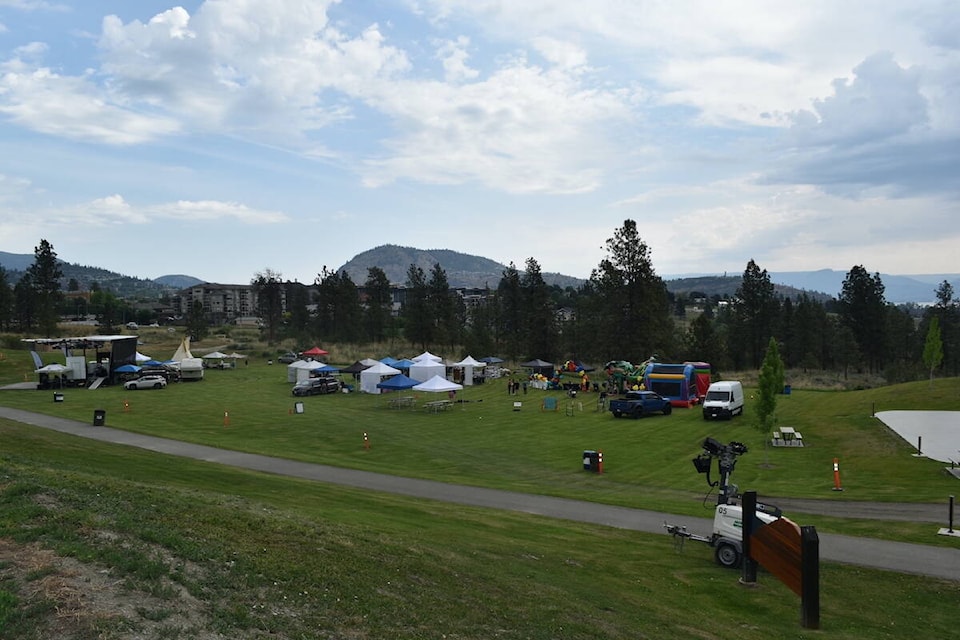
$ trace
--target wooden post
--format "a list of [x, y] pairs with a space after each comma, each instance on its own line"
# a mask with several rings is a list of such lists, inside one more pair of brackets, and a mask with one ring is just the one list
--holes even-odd
[[811, 629], [819, 629], [820, 625], [819, 559], [819, 538], [815, 526], [801, 526], [801, 583], [801, 627]]
[[743, 494], [741, 505], [742, 509], [742, 575], [741, 582], [748, 585], [757, 583], [757, 561], [751, 557], [751, 540], [754, 530], [754, 525], [756, 517], [756, 507], [757, 495], [755, 491], [748, 491]]

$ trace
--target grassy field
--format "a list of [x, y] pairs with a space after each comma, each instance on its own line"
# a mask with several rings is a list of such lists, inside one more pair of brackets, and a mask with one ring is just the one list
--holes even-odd
[[0, 421], [3, 448], [0, 470], [0, 639], [130, 638], [212, 640], [216, 638], [476, 638], [678, 638], [762, 640], [772, 638], [892, 639], [951, 636], [960, 599], [960, 583], [824, 564], [821, 569], [821, 630], [801, 629], [798, 598], [763, 571], [757, 588], [739, 586], [736, 573], [715, 566], [708, 546], [691, 544], [678, 554], [670, 538], [502, 512], [383, 495], [258, 474], [80, 439]]
[[[948, 637], [955, 632], [960, 586], [955, 583], [826, 564], [822, 567], [822, 631], [801, 630], [797, 598], [767, 574], [755, 590], [739, 586], [734, 573], [715, 567], [707, 545], [688, 544], [680, 555], [669, 538], [312, 484], [113, 446], [0, 421], [0, 638], [11, 638], [635, 638], [881, 638]], [[706, 516], [714, 497], [691, 463], [705, 437], [746, 442], [751, 451], [739, 460], [733, 481], [764, 496], [813, 497], [831, 500], [944, 501], [958, 486], [937, 463], [911, 456], [913, 449], [871, 416], [874, 410], [958, 408], [960, 381], [954, 379], [848, 392], [795, 391], [779, 398], [778, 420], [804, 432], [804, 449], [768, 449], [750, 414], [730, 422], [704, 423], [697, 408], [635, 421], [613, 419], [589, 393], [571, 399], [558, 392], [559, 412], [540, 411], [545, 392], [507, 396], [505, 380], [466, 388], [455, 409], [438, 414], [388, 408], [387, 397], [355, 393], [303, 398], [304, 413], [296, 414], [285, 369], [260, 354], [233, 370], [207, 370], [205, 380], [152, 391], [66, 389], [62, 404], [48, 391], [0, 391], [3, 405], [90, 422], [95, 410], [105, 410], [107, 426], [339, 466]], [[955, 540], [931, 535], [931, 525], [803, 518], [823, 531], [870, 535], [956, 546]], [[0, 361], [0, 384], [33, 380], [33, 366], [25, 352], [6, 351]], [[580, 465], [584, 448], [604, 451], [605, 474], [586, 474]], [[831, 492], [833, 457], [841, 459], [845, 492]]]

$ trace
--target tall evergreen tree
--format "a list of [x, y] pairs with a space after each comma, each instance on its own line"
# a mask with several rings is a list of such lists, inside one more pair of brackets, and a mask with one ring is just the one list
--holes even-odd
[[362, 334], [362, 311], [356, 286], [346, 271], [336, 272], [324, 267], [322, 273], [318, 275], [316, 297], [316, 333], [321, 340], [343, 342], [357, 342]]
[[282, 275], [268, 268], [255, 274], [251, 283], [257, 295], [258, 311], [264, 323], [264, 329], [268, 344], [276, 344], [280, 333], [283, 317], [283, 286]]
[[499, 307], [499, 325], [497, 335], [499, 343], [508, 360], [514, 361], [526, 352], [526, 337], [524, 333], [522, 290], [519, 272], [512, 261], [504, 271], [497, 290], [497, 299]]
[[591, 273], [590, 282], [596, 294], [597, 323], [598, 341], [605, 358], [642, 362], [654, 354], [669, 352], [673, 345], [673, 327], [670, 317], [670, 307], [665, 284], [653, 268], [649, 248], [639, 235], [636, 222], [628, 219], [606, 242], [607, 255]]
[[917, 354], [923, 350], [922, 336], [918, 335], [914, 319], [906, 309], [888, 303], [884, 309], [884, 323], [883, 338], [885, 342], [883, 351], [885, 364], [884, 375], [888, 382], [906, 382], [916, 379], [917, 373]]
[[466, 315], [464, 324], [466, 328], [463, 344], [467, 354], [478, 354], [478, 358], [484, 355], [496, 355], [497, 349], [494, 337], [497, 323], [497, 302], [495, 296], [488, 286], [485, 291], [485, 295], [479, 300], [470, 305], [466, 310]]
[[0, 265], [0, 331], [11, 329], [13, 315], [14, 301], [14, 293], [8, 281], [8, 272]]
[[687, 330], [686, 341], [688, 357], [693, 360], [706, 362], [711, 364], [711, 371], [715, 374], [726, 366], [727, 360], [724, 346], [722, 340], [713, 323], [705, 314], [701, 314], [692, 320]]
[[34, 330], [36, 322], [37, 308], [37, 297], [35, 288], [33, 285], [31, 272], [27, 271], [15, 285], [13, 290], [14, 306], [14, 314], [16, 325], [21, 332], [28, 333]]
[[790, 366], [800, 368], [806, 371], [812, 369], [819, 369], [824, 367], [827, 346], [828, 332], [828, 325], [826, 312], [823, 306], [805, 294], [801, 294], [795, 306], [792, 338], [790, 351], [793, 357]]
[[953, 376], [960, 375], [960, 301], [954, 296], [954, 287], [944, 279], [935, 291], [936, 303], [928, 312], [925, 318], [928, 323], [932, 316], [938, 317], [943, 345], [943, 367], [945, 374]]
[[413, 263], [408, 267], [405, 295], [402, 311], [404, 326], [404, 335], [411, 344], [417, 345], [422, 349], [426, 349], [431, 343], [433, 339], [433, 330], [432, 317], [428, 305], [428, 287], [425, 273], [421, 267]]
[[304, 284], [297, 282], [288, 282], [284, 284], [287, 315], [288, 319], [287, 326], [289, 332], [301, 339], [306, 339], [310, 333], [311, 319], [309, 309], [309, 291]]
[[743, 273], [741, 285], [737, 289], [734, 310], [734, 321], [733, 330], [734, 344], [746, 358], [745, 365], [758, 368], [765, 353], [765, 345], [772, 336], [779, 305], [775, 295], [775, 290], [768, 273], [765, 269], [761, 270], [752, 258]]
[[[209, 325], [202, 302], [196, 301], [189, 309], [186, 320], [186, 331], [192, 340], [199, 341], [205, 338], [209, 332]], [[113, 294], [107, 294], [111, 299]]]
[[360, 303], [358, 290], [356, 284], [345, 270], [340, 272], [335, 280], [336, 286], [336, 294], [334, 312], [336, 330], [334, 338], [340, 342], [354, 343], [360, 340], [363, 334], [362, 327], [362, 309]]
[[454, 295], [450, 288], [446, 273], [439, 263], [435, 263], [430, 272], [430, 276], [427, 285], [427, 302], [432, 318], [432, 341], [436, 344], [453, 345], [460, 335], [460, 329], [457, 325], [456, 320], [457, 316]]
[[364, 324], [367, 340], [375, 342], [382, 342], [387, 336], [391, 322], [392, 293], [389, 280], [381, 267], [375, 266], [368, 268], [367, 278], [364, 285], [366, 296], [364, 311]]
[[871, 276], [861, 265], [853, 267], [848, 273], [843, 283], [839, 300], [840, 314], [845, 324], [853, 333], [867, 369], [871, 372], [882, 372], [885, 360], [885, 310], [884, 287], [878, 272]]
[[556, 311], [551, 298], [550, 290], [543, 279], [539, 263], [532, 257], [527, 259], [525, 271], [521, 277], [523, 335], [526, 337], [526, 355], [530, 358], [539, 358], [551, 361], [558, 355], [558, 339]]
[[64, 276], [57, 259], [57, 255], [50, 243], [44, 239], [35, 249], [33, 264], [28, 268], [27, 272], [31, 276], [30, 281], [35, 294], [35, 319], [39, 330], [49, 337], [56, 333], [62, 297], [60, 279]]

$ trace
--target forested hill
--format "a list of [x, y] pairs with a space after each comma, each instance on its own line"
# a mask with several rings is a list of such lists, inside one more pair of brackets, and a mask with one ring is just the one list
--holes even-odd
[[[496, 289], [507, 266], [486, 258], [443, 249], [425, 250], [394, 245], [383, 245], [359, 254], [336, 270], [346, 271], [354, 282], [361, 285], [367, 280], [369, 267], [378, 267], [382, 269], [391, 283], [402, 285], [407, 281], [407, 272], [411, 265], [419, 266], [429, 279], [430, 272], [437, 263], [444, 270], [450, 287], [490, 288]], [[549, 285], [557, 285], [562, 288], [580, 286], [584, 280], [556, 273], [542, 273], [543, 280]], [[516, 264], [517, 270], [522, 273], [526, 265]]]

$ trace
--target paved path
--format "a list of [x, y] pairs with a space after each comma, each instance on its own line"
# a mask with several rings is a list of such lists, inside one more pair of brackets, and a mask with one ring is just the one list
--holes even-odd
[[[25, 424], [107, 442], [131, 446], [162, 453], [264, 472], [359, 488], [475, 506], [507, 510], [644, 532], [666, 535], [663, 522], [686, 526], [689, 531], [706, 535], [712, 527], [712, 519], [676, 515], [574, 500], [399, 477], [228, 450], [129, 432], [0, 406], [0, 416]], [[820, 533], [820, 556], [824, 560], [960, 581], [960, 542], [955, 549]], [[857, 505], [870, 505], [874, 517], [889, 518], [891, 514], [902, 513], [904, 505], [881, 505], [873, 503], [837, 503], [823, 502], [834, 510], [840, 504], [849, 518]], [[800, 512], [817, 513], [817, 501], [770, 499], [781, 507], [798, 506]], [[917, 513], [928, 515], [931, 505], [912, 505]], [[931, 537], [936, 535], [935, 527], [931, 526]]]

